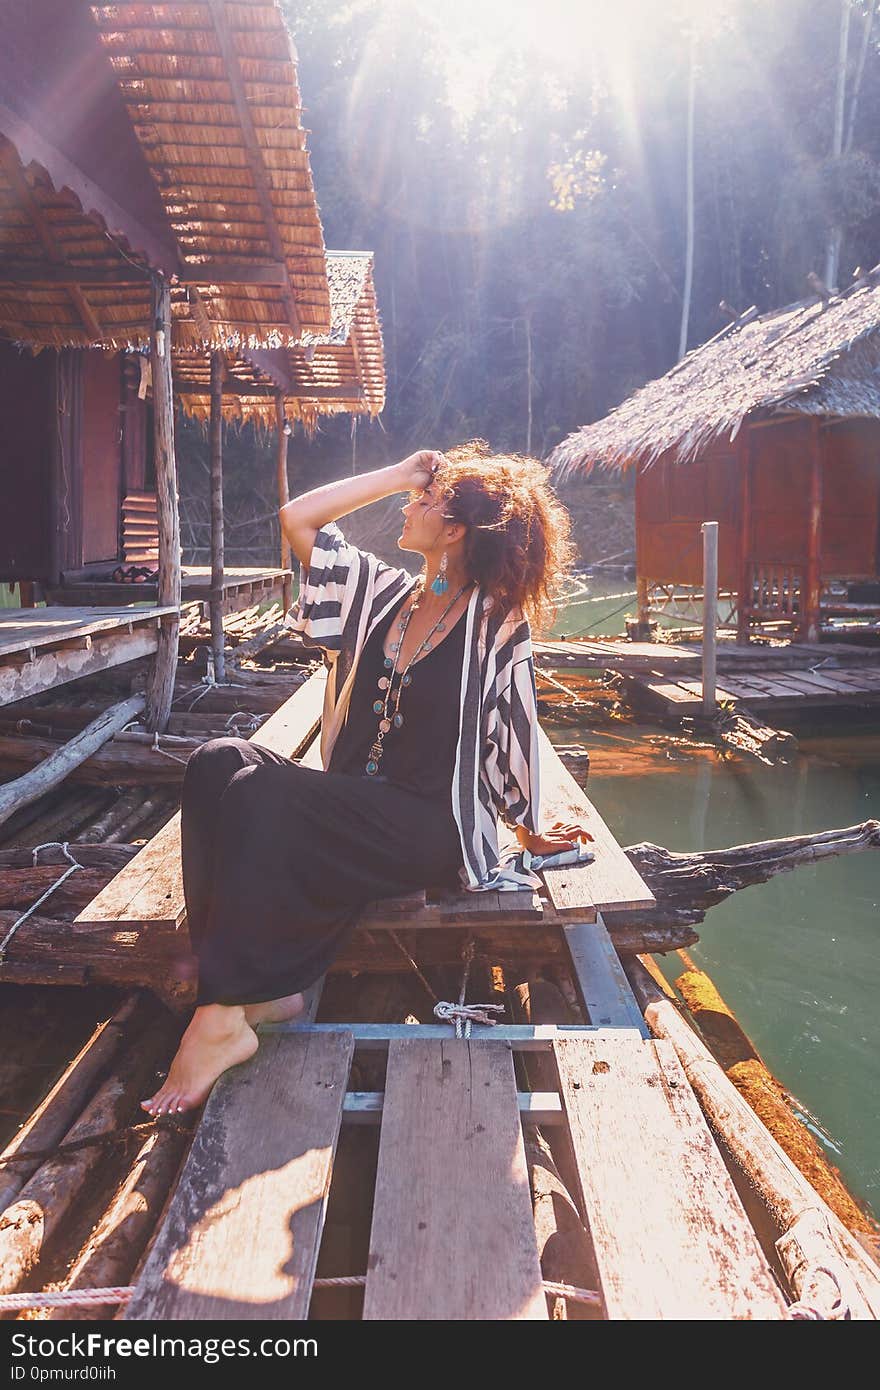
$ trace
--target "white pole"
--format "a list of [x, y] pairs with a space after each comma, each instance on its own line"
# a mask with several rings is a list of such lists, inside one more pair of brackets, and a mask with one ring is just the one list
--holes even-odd
[[718, 563], [718, 522], [703, 522], [701, 528], [703, 539], [703, 617], [702, 672], [703, 713], [709, 719], [716, 713], [716, 666]]

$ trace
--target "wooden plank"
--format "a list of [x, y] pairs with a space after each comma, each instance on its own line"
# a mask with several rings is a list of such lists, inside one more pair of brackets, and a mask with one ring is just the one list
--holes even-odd
[[478, 1320], [547, 1319], [547, 1307], [543, 1291], [511, 1052], [504, 1044], [452, 1040], [444, 1042], [400, 1041], [390, 1043], [364, 1306], [364, 1320]]
[[0, 664], [0, 706], [8, 704], [151, 654], [156, 651], [159, 637], [159, 623], [155, 621], [137, 624], [132, 632], [119, 628], [90, 640], [90, 645], [44, 651], [36, 655], [34, 660], [10, 664]]
[[[178, 811], [167, 823], [75, 919], [76, 926], [112, 921], [163, 922], [179, 925], [185, 913], [180, 850], [180, 815]], [[321, 667], [255, 732], [253, 741], [275, 752], [293, 756], [313, 737], [320, 720], [326, 673]]]
[[90, 608], [73, 608], [58, 606], [39, 609], [6, 609], [0, 615], [0, 658], [5, 658], [44, 646], [50, 646], [87, 636], [104, 635], [114, 631], [127, 632], [131, 624], [152, 626], [161, 617], [173, 614], [174, 608], [122, 606], [98, 612]]
[[563, 926], [563, 934], [570, 954], [576, 980], [590, 1023], [595, 1027], [621, 1027], [634, 1029], [647, 1039], [649, 1030], [601, 916], [597, 915], [596, 922]]
[[307, 1316], [354, 1044], [351, 1035], [338, 1029], [334, 1034], [262, 1037], [258, 1053], [248, 1062], [225, 1073], [211, 1092], [175, 1194], [124, 1315], [126, 1320], [304, 1320]]
[[584, 1208], [592, 1235], [608, 1319], [637, 1320], [692, 1320], [777, 1319], [783, 1316], [784, 1303], [730, 1177], [671, 1045], [643, 1040], [637, 1033], [620, 1029], [556, 1039], [553, 1048], [559, 1070], [560, 1090], [570, 1129]]
[[540, 740], [543, 816], [548, 824], [558, 820], [565, 822], [583, 821], [594, 838], [591, 848], [595, 856], [595, 862], [545, 871], [543, 877], [554, 908], [560, 915], [576, 914], [580, 921], [595, 921], [595, 912], [607, 909], [653, 907], [654, 897], [601, 817], [570, 773], [566, 770], [543, 730], [539, 731]]

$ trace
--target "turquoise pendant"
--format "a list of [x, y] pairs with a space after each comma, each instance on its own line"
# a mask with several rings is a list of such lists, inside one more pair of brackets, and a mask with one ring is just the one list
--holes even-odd
[[410, 686], [412, 678], [411, 675], [408, 673], [403, 676], [402, 681], [402, 685], [405, 687]]
[[431, 585], [431, 589], [436, 595], [441, 596], [449, 589], [448, 581], [442, 573], [438, 573]]
[[376, 700], [373, 704], [373, 712], [377, 714], [383, 714], [384, 710], [384, 701], [380, 700]]
[[395, 728], [399, 728], [402, 727], [404, 720], [402, 714], [396, 713], [393, 717], [393, 723]]
[[378, 770], [378, 763], [372, 759], [367, 762], [365, 770], [366, 774], [372, 776], [377, 774]]
[[384, 662], [384, 667], [387, 669], [391, 669], [394, 663], [391, 657], [385, 657]]

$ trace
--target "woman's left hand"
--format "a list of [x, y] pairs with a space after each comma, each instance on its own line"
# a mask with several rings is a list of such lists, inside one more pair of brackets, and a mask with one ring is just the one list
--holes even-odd
[[521, 846], [535, 856], [555, 854], [567, 849], [574, 849], [578, 841], [593, 841], [594, 837], [583, 824], [556, 822], [549, 828], [538, 834], [529, 831], [520, 826], [517, 830], [517, 838]]

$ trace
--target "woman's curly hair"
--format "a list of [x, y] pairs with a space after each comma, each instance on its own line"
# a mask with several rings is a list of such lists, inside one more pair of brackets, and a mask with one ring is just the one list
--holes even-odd
[[444, 516], [467, 526], [463, 553], [471, 578], [493, 597], [503, 611], [520, 608], [535, 632], [546, 630], [555, 618], [563, 580], [569, 573], [575, 556], [569, 513], [556, 497], [549, 482], [549, 470], [539, 460], [522, 455], [493, 454], [487, 442], [478, 439], [447, 449], [434, 478], [444, 500]]

